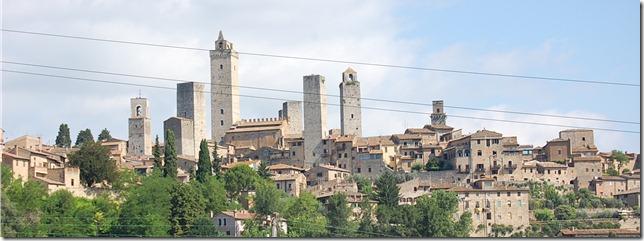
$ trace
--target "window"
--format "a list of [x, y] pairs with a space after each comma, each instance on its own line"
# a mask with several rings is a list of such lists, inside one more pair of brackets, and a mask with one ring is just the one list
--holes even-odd
[[220, 109], [220, 114], [224, 114], [224, 110], [222, 109]]
[[486, 218], [488, 219], [486, 220], [491, 220], [492, 218], [492, 214], [491, 213], [487, 213]]
[[338, 158], [341, 158], [342, 156], [342, 154], [340, 152], [338, 155]]
[[372, 169], [370, 168], [368, 168], [368, 172], [371, 173], [372, 171]]
[[355, 118], [354, 117], [354, 114], [351, 114], [351, 119]]
[[360, 173], [361, 172], [361, 168], [357, 168], [357, 172]]
[[347, 153], [344, 153], [344, 157], [347, 158]]
[[224, 125], [224, 121], [222, 119], [220, 122], [221, 127], [222, 126]]
[[467, 192], [465, 192], [464, 195], [465, 197], [469, 197], [469, 193]]
[[488, 139], [486, 139], [486, 146], [488, 146], [489, 148], [490, 144], [490, 140]]
[[582, 141], [585, 141], [587, 139], [584, 137], [582, 137]]
[[477, 140], [477, 144], [480, 144], [480, 140]]
[[218, 225], [221, 226], [222, 226], [222, 219], [218, 219]]
[[230, 235], [230, 231], [226, 231], [226, 235]]
[[327, 144], [327, 140], [323, 140], [323, 144], [326, 145]]
[[491, 153], [496, 156], [498, 154], [496, 153], [498, 152], [494, 151]]
[[482, 156], [482, 151], [480, 150], [477, 151], [477, 156]]
[[511, 196], [511, 192], [507, 192], [507, 196], [510, 197]]
[[517, 192], [517, 196], [521, 196], [521, 192]]
[[277, 185], [277, 189], [280, 189], [280, 184], [279, 183], [275, 184]]
[[71, 186], [74, 186], [74, 179], [71, 179]]
[[288, 186], [288, 190], [291, 190], [292, 188], [292, 184], [289, 183]]
[[558, 150], [558, 153], [559, 155], [563, 153], [562, 152], [561, 150]]
[[228, 225], [227, 224], [226, 221], [228, 220], [224, 218], [223, 221], [224, 226]]
[[[223, 69], [223, 64], [220, 64], [220, 69]], [[220, 46], [221, 48], [221, 44], [220, 42]]]
[[501, 193], [500, 195], [500, 192], [497, 192], [497, 197], [500, 197]]
[[296, 155], [295, 151], [293, 151], [292, 154], [294, 157]]

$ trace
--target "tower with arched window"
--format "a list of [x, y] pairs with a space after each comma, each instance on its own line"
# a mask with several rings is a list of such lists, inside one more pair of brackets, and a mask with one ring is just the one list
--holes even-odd
[[354, 135], [359, 137], [362, 135], [361, 120], [361, 112], [360, 89], [360, 83], [357, 79], [357, 72], [349, 67], [342, 74], [342, 81], [339, 86], [340, 90], [341, 134], [344, 135]]
[[130, 156], [146, 156], [152, 154], [151, 119], [150, 118], [149, 103], [146, 98], [139, 97], [135, 98], [131, 98], [131, 117], [129, 118], [128, 139], [128, 148], [127, 154]]
[[210, 50], [211, 72], [211, 126], [212, 140], [216, 143], [220, 142], [226, 131], [236, 122], [240, 120], [239, 96], [238, 81], [238, 61], [239, 57], [238, 52], [234, 50], [232, 43], [224, 39], [222, 32], [220, 30], [218, 38], [215, 43], [215, 50]]

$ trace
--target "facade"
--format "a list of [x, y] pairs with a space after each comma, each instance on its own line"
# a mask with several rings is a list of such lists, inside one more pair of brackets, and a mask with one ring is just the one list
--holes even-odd
[[185, 156], [195, 158], [195, 146], [193, 122], [191, 119], [180, 117], [172, 117], [163, 122], [164, 128], [164, 139], [167, 139], [166, 132], [168, 129], [174, 133], [175, 141], [175, 148], [177, 155]]
[[224, 234], [229, 237], [241, 237], [241, 235], [244, 230], [244, 221], [252, 219], [256, 216], [254, 215], [256, 214], [245, 211], [225, 211], [218, 214], [213, 217], [213, 223], [216, 229]]
[[543, 149], [544, 156], [543, 160], [546, 161], [554, 162], [567, 163], [570, 159], [572, 155], [571, 150], [571, 143], [570, 139], [557, 138], [547, 142]]
[[501, 143], [502, 138], [502, 134], [493, 131], [485, 130], [480, 130], [472, 134], [450, 141], [444, 152], [444, 156], [457, 171], [461, 173], [466, 173], [473, 174], [474, 179], [482, 174], [492, 174], [492, 167], [509, 165], [503, 162], [501, 155], [504, 149]]
[[362, 137], [361, 116], [360, 85], [358, 80], [356, 71], [349, 67], [342, 74], [342, 81], [339, 86], [340, 90], [340, 106], [341, 128], [341, 135], [353, 135], [358, 137]]
[[199, 147], [201, 140], [207, 139], [205, 131], [205, 104], [204, 93], [206, 90], [203, 83], [187, 82], [177, 84], [177, 117], [186, 118], [192, 120], [194, 137], [193, 138], [194, 151], [193, 152], [195, 156], [199, 151]]
[[278, 190], [282, 190], [291, 196], [299, 197], [301, 191], [306, 190], [306, 177], [300, 172], [294, 172], [292, 173], [278, 174], [270, 177], [274, 182]]
[[152, 153], [152, 140], [150, 112], [148, 99], [139, 97], [131, 99], [131, 115], [129, 119], [128, 137], [128, 149], [127, 154], [130, 156], [136, 156], [141, 157], [150, 156]]
[[281, 149], [284, 145], [284, 136], [288, 130], [288, 124], [285, 119], [273, 118], [263, 118], [261, 119], [257, 119], [243, 120], [238, 122], [227, 131], [222, 139], [224, 143], [235, 146], [237, 148], [247, 148], [251, 147], [256, 150], [262, 147], [269, 147]]
[[597, 155], [597, 148], [594, 142], [594, 134], [593, 130], [587, 129], [570, 129], [570, 130], [559, 131], [559, 138], [564, 139], [570, 140], [571, 154], [578, 157], [593, 156]]
[[303, 112], [304, 116], [304, 130], [303, 132], [305, 156], [304, 161], [304, 168], [310, 168], [321, 162], [321, 155], [323, 152], [322, 139], [324, 136], [327, 129], [327, 100], [325, 82], [325, 78], [320, 75], [309, 75], [303, 77], [303, 90], [305, 90], [303, 96], [304, 104], [304, 108]]
[[602, 176], [597, 178], [590, 181], [589, 189], [595, 193], [595, 195], [602, 197], [612, 197], [621, 193], [625, 193], [629, 191], [636, 190], [640, 189], [640, 175], [623, 175], [621, 176]]
[[603, 175], [602, 170], [601, 159], [597, 156], [590, 156], [586, 157], [573, 157], [573, 170], [576, 178], [574, 183], [575, 189], [585, 188], [589, 188], [592, 180], [602, 176]]
[[219, 143], [227, 130], [235, 123], [240, 120], [239, 93], [238, 80], [238, 63], [239, 57], [238, 53], [234, 48], [232, 43], [224, 39], [222, 32], [220, 30], [215, 49], [210, 51], [211, 73], [211, 123], [212, 139], [214, 143]]
[[112, 160], [116, 161], [116, 163], [120, 165], [124, 162], [127, 155], [127, 141], [114, 138], [111, 138], [111, 139], [103, 141], [100, 142], [101, 145], [106, 147], [109, 149], [110, 157]]
[[303, 130], [302, 115], [302, 101], [289, 101], [283, 103], [283, 108], [279, 111], [278, 116], [281, 119], [285, 119], [288, 124], [288, 128], [287, 133], [290, 135], [301, 135]]
[[305, 172], [307, 184], [309, 186], [313, 186], [318, 185], [318, 183], [326, 182], [330, 181], [343, 180], [349, 177], [351, 172], [348, 170], [324, 164], [321, 164], [317, 166], [309, 169]]

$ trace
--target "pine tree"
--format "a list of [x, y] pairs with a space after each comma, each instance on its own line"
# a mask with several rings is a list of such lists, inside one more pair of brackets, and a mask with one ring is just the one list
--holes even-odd
[[159, 138], [157, 134], [155, 140], [155, 144], [153, 147], [153, 155], [154, 167], [155, 169], [162, 168], [161, 149], [160, 151]]
[[70, 132], [68, 125], [63, 123], [63, 124], [60, 125], [59, 128], [58, 134], [56, 138], [56, 146], [61, 147], [71, 147], [71, 143]]
[[212, 165], [209, 154], [208, 149], [207, 142], [204, 138], [200, 143], [200, 147], [198, 163], [198, 167], [196, 175], [196, 179], [200, 182], [202, 183], [206, 182], [207, 178], [207, 177], [212, 175]]
[[164, 176], [166, 177], [177, 178], [177, 156], [175, 148], [175, 137], [173, 132], [169, 128], [166, 132], [165, 144], [164, 157]]
[[106, 129], [106, 128], [102, 130], [98, 137], [98, 141], [106, 141], [110, 139], [112, 139], [112, 137], [109, 131], [109, 130]]
[[259, 176], [266, 179], [271, 178], [269, 177], [273, 175], [269, 172], [268, 168], [267, 161], [261, 161], [260, 166], [259, 166], [257, 171]]
[[86, 130], [81, 130], [77, 136], [76, 142], [75, 145], [78, 146], [82, 145], [83, 143], [90, 142], [94, 142], [94, 139], [90, 129], [84, 129]]

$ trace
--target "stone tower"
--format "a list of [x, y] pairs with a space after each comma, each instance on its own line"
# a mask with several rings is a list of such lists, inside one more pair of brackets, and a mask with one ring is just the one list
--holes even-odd
[[325, 83], [325, 78], [320, 75], [303, 76], [303, 98], [304, 106], [303, 110], [304, 122], [304, 131], [303, 131], [305, 158], [304, 163], [304, 168], [309, 168], [316, 165], [320, 162], [323, 147], [322, 144], [322, 139], [325, 135], [327, 128], [327, 103]]
[[288, 130], [287, 128], [288, 133], [292, 135], [297, 134], [302, 134], [302, 101], [289, 101], [283, 103], [283, 109], [279, 111], [279, 117], [287, 120], [288, 126]]
[[205, 87], [203, 83], [187, 82], [177, 84], [177, 117], [186, 118], [192, 120], [194, 137], [193, 138], [194, 150], [195, 156], [199, 149], [199, 145], [202, 139], [206, 139], [205, 128], [205, 115], [204, 111], [205, 103], [204, 97]]
[[151, 120], [150, 121], [149, 101], [145, 98], [138, 97], [136, 98], [131, 98], [131, 117], [129, 118], [128, 139], [128, 150], [127, 154], [130, 156], [144, 156], [153, 154], [152, 153]]
[[357, 79], [357, 72], [350, 67], [342, 73], [342, 81], [339, 86], [340, 90], [340, 97], [341, 135], [354, 135], [360, 137], [362, 136], [361, 119], [360, 83]]
[[190, 157], [195, 158], [199, 154], [195, 150], [194, 128], [194, 124], [192, 120], [187, 118], [181, 117], [171, 117], [163, 122], [164, 130], [164, 139], [167, 139], [166, 132], [168, 129], [172, 131], [174, 135], [175, 139], [175, 149], [178, 156]]
[[431, 117], [431, 125], [439, 126], [442, 125], [446, 125], [446, 114], [444, 113], [443, 102], [442, 100], [432, 101], [433, 112], [430, 117]]
[[239, 96], [238, 81], [238, 54], [234, 49], [232, 43], [225, 40], [220, 30], [215, 49], [210, 51], [211, 69], [211, 122], [212, 139], [214, 143], [219, 143], [227, 130], [236, 122], [240, 120]]

